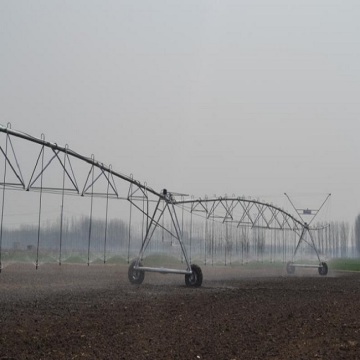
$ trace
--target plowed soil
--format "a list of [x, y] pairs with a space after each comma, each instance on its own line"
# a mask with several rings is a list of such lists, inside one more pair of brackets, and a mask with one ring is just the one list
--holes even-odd
[[186, 288], [183, 275], [165, 275], [147, 272], [143, 285], [131, 285], [127, 278], [127, 267], [111, 265], [41, 265], [37, 271], [34, 266], [14, 264], [3, 269], [0, 275], [0, 359], [212, 359], [360, 359], [360, 275], [352, 273], [330, 273], [325, 277], [319, 276], [316, 269], [307, 269], [290, 276], [286, 275], [282, 270], [250, 269], [245, 266], [237, 267], [217, 267], [201, 266], [205, 277], [201, 288]]

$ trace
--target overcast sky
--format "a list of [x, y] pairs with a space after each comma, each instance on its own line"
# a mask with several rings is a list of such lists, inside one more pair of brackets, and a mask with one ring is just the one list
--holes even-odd
[[13, 128], [39, 137], [43, 132], [49, 141], [64, 145], [87, 156], [95, 153], [95, 158], [126, 174], [132, 173], [136, 179], [158, 190], [163, 188], [196, 196], [233, 194], [258, 197], [291, 208], [283, 194], [287, 193], [307, 207], [315, 199], [318, 204], [331, 192], [331, 218], [353, 220], [360, 211], [360, 1], [308, 0], [236, 0], [126, 1], [116, 0], [40, 1], [0, 0], [0, 124], [11, 122]]

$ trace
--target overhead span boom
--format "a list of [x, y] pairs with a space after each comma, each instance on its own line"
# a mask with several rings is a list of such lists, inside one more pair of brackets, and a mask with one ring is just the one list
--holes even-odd
[[210, 198], [173, 201], [177, 205], [190, 206], [189, 212], [203, 214], [206, 218], [235, 224], [237, 226], [246, 226], [273, 229], [282, 229], [299, 230], [303, 228], [304, 224], [292, 215], [279, 207], [257, 200], [248, 199], [239, 197], [221, 197], [217, 198]]
[[43, 146], [51, 149], [55, 152], [56, 151], [61, 152], [83, 161], [104, 171], [131, 184], [132, 184], [146, 192], [149, 192], [156, 196], [162, 196], [158, 192], [134, 179], [130, 176], [125, 175], [115, 171], [109, 166], [107, 166], [93, 158], [84, 156], [74, 151], [67, 147], [62, 147], [55, 143], [47, 142], [44, 138], [40, 139], [19, 131], [13, 130], [10, 127], [6, 127], [0, 124], [0, 131], [9, 135], [17, 137]]

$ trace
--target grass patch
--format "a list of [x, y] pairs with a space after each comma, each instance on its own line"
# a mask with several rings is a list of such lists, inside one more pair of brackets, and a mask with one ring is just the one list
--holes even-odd
[[330, 268], [336, 270], [355, 271], [360, 271], [360, 259], [334, 259], [328, 262], [328, 264]]
[[33, 262], [35, 261], [35, 257], [34, 255], [30, 256], [30, 254], [25, 252], [16, 252], [12, 251], [10, 252], [6, 252], [2, 254], [2, 259], [3, 261], [16, 262]]
[[109, 264], [117, 264], [121, 265], [128, 264], [127, 259], [121, 256], [117, 255], [118, 256], [113, 256], [106, 259], [106, 263]]
[[62, 261], [63, 263], [80, 264], [86, 263], [87, 261], [86, 259], [78, 255], [72, 255]]
[[[32, 251], [15, 250], [11, 250], [9, 251], [5, 251], [2, 255], [2, 260], [5, 261], [19, 263], [32, 263], [36, 261], [36, 252]], [[39, 253], [39, 258], [38, 256], [39, 263], [56, 263], [57, 259], [49, 254], [47, 254]]]

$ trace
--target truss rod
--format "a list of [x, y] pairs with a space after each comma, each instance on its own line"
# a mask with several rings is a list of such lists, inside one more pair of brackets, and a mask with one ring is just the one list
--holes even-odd
[[[273, 217], [274, 215], [274, 211], [276, 211], [276, 214], [280, 214], [286, 219], [286, 223], [289, 224], [289, 228], [291, 228], [290, 224], [288, 220], [291, 219], [294, 224], [294, 228], [298, 225], [303, 228], [304, 224], [292, 215], [284, 210], [274, 205], [259, 201], [260, 200], [243, 199], [235, 197], [230, 197], [225, 200], [229, 202], [233, 201], [237, 201], [243, 208], [243, 217], [250, 216], [248, 207], [252, 205], [256, 206], [258, 214], [256, 220], [255, 219], [252, 226], [256, 227], [256, 221], [263, 216], [264, 210], [269, 209]], [[212, 204], [212, 209], [216, 209], [217, 205], [219, 205], [215, 203], [222, 203], [224, 200], [224, 198], [210, 198], [206, 199], [201, 199], [179, 200], [174, 200], [174, 205], [180, 205], [191, 204], [192, 211], [198, 207], [196, 206], [202, 206], [204, 209], [206, 204]], [[225, 209], [228, 215], [226, 207]]]
[[59, 146], [55, 143], [48, 142], [43, 139], [37, 138], [21, 132], [20, 131], [12, 130], [11, 128], [0, 125], [0, 132], [1, 132], [35, 143], [39, 144], [45, 147], [53, 149], [55, 151], [66, 153], [85, 162], [111, 174], [140, 188], [153, 194], [153, 195], [160, 196], [158, 192], [134, 179], [129, 176], [124, 175], [114, 171], [109, 167], [99, 162], [92, 158], [81, 155], [72, 150], [68, 148]]

